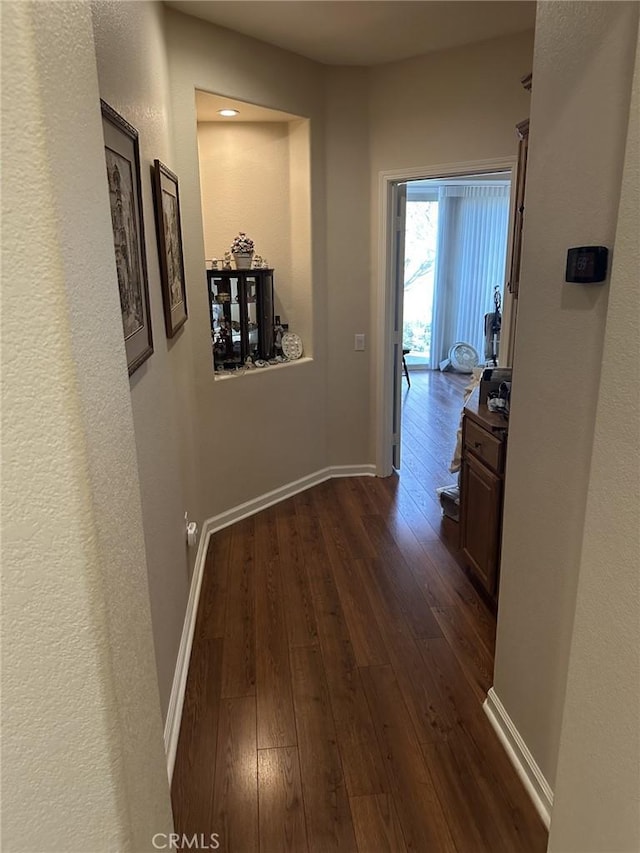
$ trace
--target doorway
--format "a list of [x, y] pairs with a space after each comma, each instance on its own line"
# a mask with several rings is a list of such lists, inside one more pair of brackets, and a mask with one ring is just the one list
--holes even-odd
[[485, 175], [411, 181], [406, 183], [405, 244], [403, 294], [403, 347], [410, 350], [405, 359], [410, 369], [437, 369], [446, 362], [451, 347], [458, 342], [467, 342], [477, 351], [480, 364], [486, 359], [484, 317], [494, 309], [496, 292], [501, 302], [504, 285], [509, 221], [510, 172]]
[[385, 173], [380, 176], [381, 210], [381, 276], [378, 304], [383, 362], [378, 371], [378, 409], [377, 464], [379, 476], [387, 476], [401, 464], [402, 403], [407, 381], [404, 364], [412, 371], [444, 369], [452, 345], [465, 341], [477, 351], [479, 365], [485, 362], [485, 315], [493, 311], [496, 291], [503, 302], [503, 336], [507, 339], [511, 295], [504, 293], [513, 189], [514, 158], [503, 160], [436, 168], [412, 174]]

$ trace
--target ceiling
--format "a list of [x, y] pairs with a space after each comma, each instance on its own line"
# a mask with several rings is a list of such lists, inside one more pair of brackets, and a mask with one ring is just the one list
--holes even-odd
[[[287, 122], [300, 119], [300, 117], [289, 113], [252, 104], [196, 89], [195, 95], [196, 101], [196, 114], [198, 122]], [[224, 117], [219, 114], [219, 109], [231, 108], [240, 111], [236, 117]]]
[[535, 22], [535, 2], [516, 0], [404, 0], [171, 0], [165, 4], [186, 13], [272, 44], [324, 64], [335, 65], [377, 65], [435, 51], [532, 29]]

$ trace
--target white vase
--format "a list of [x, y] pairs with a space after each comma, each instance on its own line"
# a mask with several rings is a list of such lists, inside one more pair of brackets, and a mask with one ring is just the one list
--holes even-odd
[[251, 268], [251, 264], [254, 252], [248, 253], [232, 253], [235, 261], [236, 269], [241, 270], [247, 270]]

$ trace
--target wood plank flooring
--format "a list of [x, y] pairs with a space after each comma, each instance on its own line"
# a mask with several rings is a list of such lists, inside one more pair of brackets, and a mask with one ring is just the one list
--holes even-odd
[[176, 833], [218, 833], [224, 853], [331, 853], [406, 853], [543, 853], [548, 835], [480, 707], [492, 679], [496, 619], [458, 564], [454, 525], [443, 525], [434, 488], [454, 481], [447, 468], [453, 451], [465, 379], [455, 375], [413, 372], [411, 388], [403, 391], [403, 471], [387, 479], [355, 478], [329, 481], [213, 535], [207, 556], [172, 789]]

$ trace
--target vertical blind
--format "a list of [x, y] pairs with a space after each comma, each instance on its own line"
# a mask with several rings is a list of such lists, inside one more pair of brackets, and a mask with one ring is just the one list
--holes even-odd
[[452, 344], [461, 341], [470, 343], [477, 349], [482, 361], [484, 350], [483, 315], [493, 310], [493, 296], [495, 285], [502, 292], [504, 282], [507, 242], [510, 186], [474, 186], [445, 186], [439, 188], [438, 232], [434, 284], [431, 366], [435, 370], [446, 357]]

